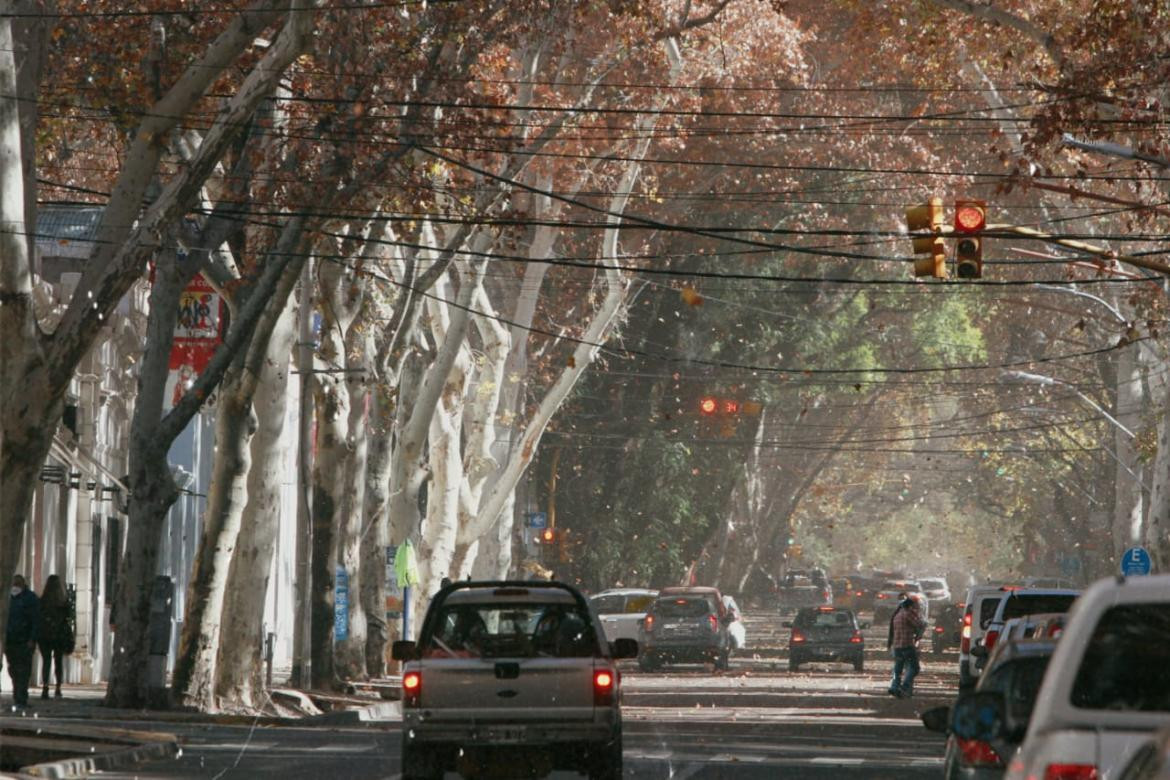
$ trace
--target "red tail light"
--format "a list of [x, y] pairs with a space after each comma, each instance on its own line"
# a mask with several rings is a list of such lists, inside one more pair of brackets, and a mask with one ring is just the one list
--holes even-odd
[[972, 613], [969, 609], [964, 615], [962, 623], [961, 638], [961, 645], [960, 650], [962, 654], [969, 654], [970, 650], [972, 618]]
[[863, 596], [863, 591], [858, 590], [857, 592], [856, 590], [854, 595], [857, 597], [859, 597]]
[[798, 629], [793, 629], [791, 636], [791, 643], [802, 643], [806, 641], [806, 637], [802, 631]]
[[617, 677], [617, 672], [606, 669], [595, 670], [593, 681], [594, 693], [594, 702], [595, 706], [606, 706], [612, 704], [616, 687]]
[[959, 738], [957, 742], [959, 750], [961, 764], [966, 767], [999, 767], [1003, 766], [1002, 760], [989, 743], [978, 740]]
[[855, 630], [849, 641], [852, 643], [861, 643], [863, 640], [861, 633], [857, 630]]
[[882, 593], [878, 593], [876, 596], [877, 599], [884, 600], [890, 598], [888, 594]]
[[1000, 632], [997, 630], [989, 630], [985, 635], [983, 643], [987, 650], [991, 651], [994, 647], [997, 641]]
[[941, 626], [937, 626], [933, 629], [935, 633], [940, 634], [944, 633], [945, 629]]
[[1095, 765], [1081, 764], [1048, 764], [1044, 774], [1044, 780], [1099, 780], [1099, 774]]
[[713, 614], [709, 614], [708, 616], [709, 627], [713, 634], [718, 632], [719, 622], [717, 616]]
[[421, 673], [416, 671], [406, 672], [402, 679], [403, 697], [403, 704], [408, 707], [417, 707], [420, 705], [421, 691]]
[[647, 614], [644, 618], [643, 623], [643, 627], [645, 632], [649, 633], [653, 631], [655, 620], [654, 616], [651, 614]]

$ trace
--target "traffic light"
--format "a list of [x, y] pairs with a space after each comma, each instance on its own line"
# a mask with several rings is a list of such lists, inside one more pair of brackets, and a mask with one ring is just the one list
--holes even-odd
[[945, 244], [942, 237], [944, 219], [942, 199], [933, 196], [927, 203], [908, 208], [905, 213], [908, 231], [915, 233], [920, 233], [929, 231], [929, 235], [914, 236], [913, 241], [913, 251], [915, 255], [928, 255], [916, 259], [914, 265], [915, 276], [931, 276], [942, 279], [946, 277], [946, 261]]
[[955, 200], [955, 231], [959, 236], [956, 246], [956, 272], [958, 277], [966, 279], [976, 279], [982, 276], [982, 233], [986, 223], [986, 205], [984, 201], [974, 200]]
[[550, 545], [556, 541], [556, 531], [552, 528], [545, 528], [540, 532], [538, 539], [541, 544]]
[[719, 398], [711, 396], [705, 396], [700, 399], [698, 404], [699, 412], [704, 416], [758, 416], [762, 410], [762, 404], [754, 401], [741, 401], [737, 399]]

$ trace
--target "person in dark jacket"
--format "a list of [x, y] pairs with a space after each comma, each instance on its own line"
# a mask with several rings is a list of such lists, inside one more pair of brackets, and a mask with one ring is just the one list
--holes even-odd
[[61, 687], [63, 679], [63, 656], [73, 651], [74, 640], [71, 608], [66, 590], [59, 576], [55, 574], [47, 578], [40, 597], [40, 621], [38, 631], [38, 644], [42, 660], [42, 699], [49, 699], [49, 688], [50, 668], [54, 666], [56, 684], [55, 695], [58, 699], [62, 697]]
[[36, 643], [39, 620], [39, 606], [37, 597], [27, 586], [25, 578], [19, 574], [14, 576], [10, 593], [9, 610], [5, 633], [5, 654], [8, 664], [9, 675], [13, 685], [14, 704], [20, 708], [28, 708], [28, 686], [31, 675], [33, 653]]

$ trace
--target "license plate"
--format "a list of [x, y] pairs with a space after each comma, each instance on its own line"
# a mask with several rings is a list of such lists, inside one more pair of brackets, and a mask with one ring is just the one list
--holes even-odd
[[486, 730], [486, 737], [488, 741], [494, 744], [511, 744], [523, 742], [526, 736], [526, 729], [523, 727], [493, 727]]

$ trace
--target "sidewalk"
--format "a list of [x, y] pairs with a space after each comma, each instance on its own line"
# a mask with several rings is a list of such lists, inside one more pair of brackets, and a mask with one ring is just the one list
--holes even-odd
[[[102, 721], [202, 722], [226, 725], [234, 725], [311, 726], [401, 719], [399, 701], [384, 699], [381, 694], [391, 683], [384, 682], [357, 685], [351, 695], [325, 694], [288, 688], [272, 688], [273, 701], [285, 704], [284, 710], [301, 709], [305, 714], [298, 716], [285, 716], [221, 713], [211, 714], [179, 710], [158, 710], [111, 708], [103, 705], [106, 686], [71, 684], [63, 687], [63, 698], [41, 699], [39, 690], [31, 693], [29, 709], [22, 712], [13, 710], [11, 696], [6, 692], [0, 694], [0, 720], [36, 718]], [[313, 708], [312, 701], [326, 706]]]
[[185, 711], [108, 708], [104, 705], [105, 685], [65, 685], [62, 698], [41, 699], [39, 689], [33, 691], [28, 709], [14, 710], [10, 692], [0, 692], [0, 778], [30, 776], [6, 774], [17, 769], [39, 777], [74, 777], [91, 771], [129, 768], [145, 761], [172, 758], [180, 754], [180, 739], [166, 732], [167, 724], [287, 727], [335, 727], [398, 721], [401, 717], [400, 702], [383, 698], [393, 685], [388, 681], [354, 686], [349, 695], [322, 694], [275, 687], [271, 693], [274, 701], [281, 703], [281, 711], [312, 713], [298, 716], [231, 714], [209, 714]]

